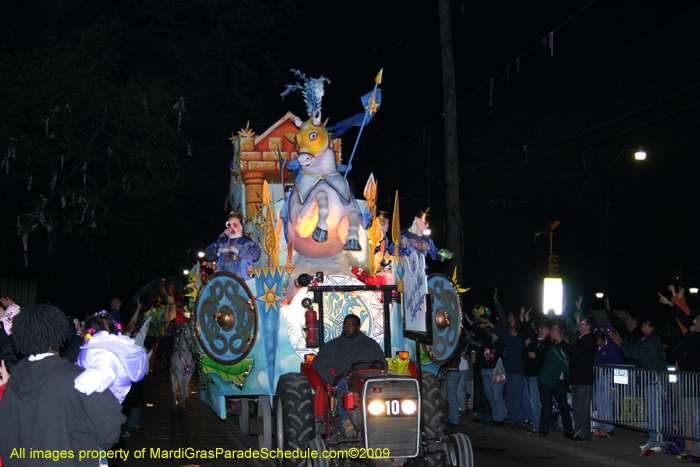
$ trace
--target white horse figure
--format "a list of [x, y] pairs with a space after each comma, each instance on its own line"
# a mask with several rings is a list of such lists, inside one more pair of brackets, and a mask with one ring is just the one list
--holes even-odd
[[[193, 336], [191, 327], [188, 323], [183, 329], [175, 345], [175, 350], [172, 355], [170, 371], [174, 405], [181, 410], [186, 410], [185, 400], [188, 393], [188, 386], [194, 370], [194, 359], [191, 351], [191, 347], [193, 343]], [[179, 387], [179, 405], [178, 402], [178, 385]]]

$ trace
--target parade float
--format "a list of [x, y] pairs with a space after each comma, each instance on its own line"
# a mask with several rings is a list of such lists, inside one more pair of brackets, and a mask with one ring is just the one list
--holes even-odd
[[[345, 315], [354, 314], [360, 317], [362, 332], [378, 342], [395, 368], [400, 367], [398, 352], [415, 363], [416, 349], [421, 348], [418, 371], [436, 374], [439, 366], [449, 360], [458, 348], [461, 325], [460, 290], [454, 279], [440, 274], [426, 276], [424, 255], [397, 256], [400, 248], [386, 245], [400, 243], [398, 195], [397, 191], [391, 232], [383, 230], [376, 211], [377, 183], [371, 175], [363, 190], [364, 200], [356, 199], [346, 179], [351, 167], [352, 157], [343, 165], [343, 146], [339, 135], [351, 126], [359, 125], [361, 129], [381, 105], [380, 72], [373, 91], [362, 97], [364, 112], [329, 127], [322, 119], [321, 101], [325, 78], [313, 79], [296, 72], [303, 82], [288, 86], [283, 96], [300, 89], [306, 103], [306, 115], [302, 118], [290, 112], [258, 134], [248, 126], [232, 137], [233, 149], [228, 205], [230, 210], [242, 213], [245, 235], [260, 245], [259, 257], [241, 276], [221, 270], [207, 276], [204, 268], [191, 268], [189, 295], [193, 300], [192, 323], [195, 337], [194, 354], [200, 376], [199, 381], [201, 398], [224, 420], [233, 410], [241, 419], [241, 432], [258, 434], [262, 448], [272, 446], [273, 418], [271, 413], [280, 376], [298, 372], [307, 355], [317, 353], [320, 337], [324, 343], [340, 335]], [[417, 329], [418, 335], [432, 337], [418, 347], [404, 330]], [[207, 260], [216, 261], [216, 252], [210, 250]]]

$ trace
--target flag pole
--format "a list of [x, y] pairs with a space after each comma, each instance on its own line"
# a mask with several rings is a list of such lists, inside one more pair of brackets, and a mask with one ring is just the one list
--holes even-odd
[[[381, 69], [375, 79], [375, 85], [367, 104], [367, 110], [366, 108], [362, 124], [359, 131], [358, 136], [356, 140], [348, 164], [348, 168], [351, 164], [362, 133], [364, 127], [367, 121], [368, 117], [371, 107], [371, 105], [375, 98], [377, 89], [379, 84], [381, 84], [383, 69]], [[347, 178], [348, 172], [347, 169], [343, 177]]]

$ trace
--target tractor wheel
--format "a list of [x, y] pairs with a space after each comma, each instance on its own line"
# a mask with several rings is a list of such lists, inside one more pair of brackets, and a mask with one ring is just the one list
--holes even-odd
[[[308, 378], [300, 373], [289, 373], [281, 376], [278, 382], [276, 393], [277, 397], [276, 406], [276, 428], [277, 448], [285, 451], [296, 450], [303, 451], [315, 436], [314, 399]], [[278, 458], [277, 463], [278, 467], [301, 467], [306, 463], [304, 458], [286, 458], [282, 459]]]
[[[427, 372], [423, 372], [422, 387], [422, 417], [423, 427], [428, 438], [435, 438], [440, 439], [444, 437], [446, 424], [445, 405], [440, 388], [435, 375]], [[436, 467], [443, 466], [445, 461], [445, 457], [443, 452], [428, 453], [427, 460], [427, 467]]]
[[327, 450], [325, 445], [321, 439], [314, 438], [307, 445], [309, 452], [316, 452], [316, 458], [310, 457], [306, 459], [306, 467], [329, 467], [330, 465], [329, 459], [324, 457], [323, 454]]
[[474, 465], [472, 448], [470, 440], [464, 433], [455, 433], [449, 436], [447, 446], [448, 455], [451, 466], [456, 467], [471, 467]]

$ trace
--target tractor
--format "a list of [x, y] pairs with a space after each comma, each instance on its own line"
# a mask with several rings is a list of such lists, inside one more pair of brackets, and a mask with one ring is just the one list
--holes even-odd
[[[279, 467], [298, 467], [305, 462], [311, 467], [327, 467], [344, 463], [347, 459], [365, 464], [388, 465], [402, 465], [414, 458], [426, 466], [473, 466], [473, 459], [470, 439], [462, 433], [445, 434], [445, 404], [435, 375], [425, 372], [419, 377], [420, 366], [412, 365], [409, 375], [395, 374], [383, 369], [383, 362], [369, 360], [356, 362], [348, 374], [338, 375], [333, 384], [327, 384], [311, 366], [312, 358], [310, 354], [301, 364], [299, 372], [292, 372], [281, 375], [277, 386], [275, 408], [275, 421], [277, 448], [286, 451], [299, 450], [306, 453], [306, 458], [287, 458], [278, 460]], [[339, 417], [338, 402], [350, 413], [354, 429], [350, 437], [345, 431]], [[339, 378], [347, 378], [347, 390], [338, 397], [336, 384]], [[316, 296], [336, 289], [329, 287], [310, 287]], [[322, 300], [318, 300], [320, 317], [318, 322], [323, 323]], [[302, 304], [309, 310], [311, 299]], [[387, 291], [393, 287], [377, 286]], [[342, 287], [346, 293], [352, 287]], [[417, 356], [421, 352], [417, 344]]]

